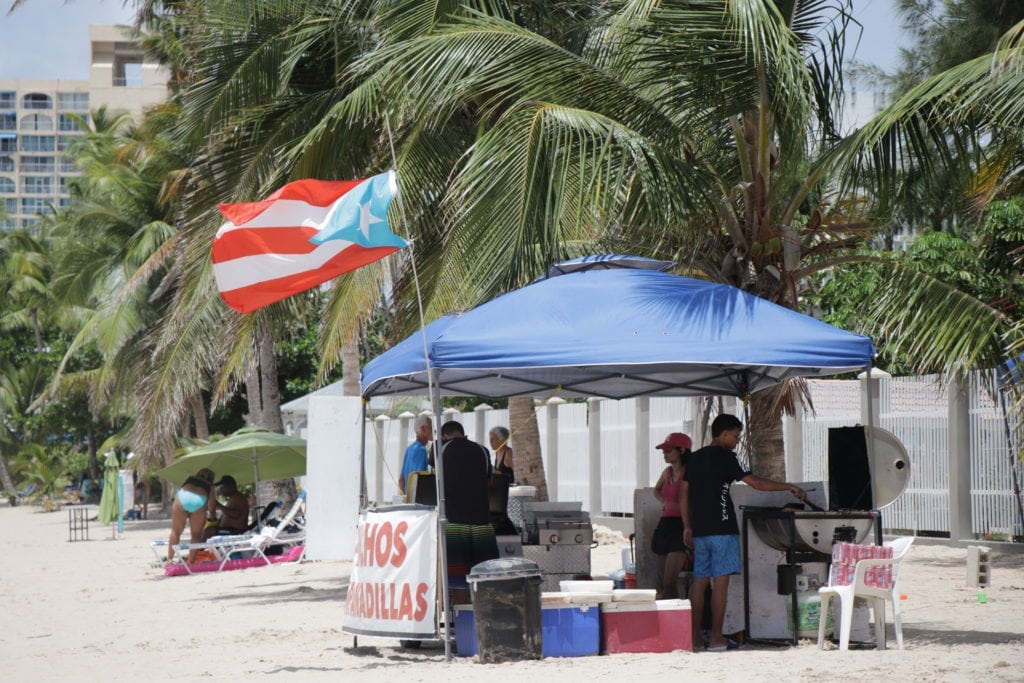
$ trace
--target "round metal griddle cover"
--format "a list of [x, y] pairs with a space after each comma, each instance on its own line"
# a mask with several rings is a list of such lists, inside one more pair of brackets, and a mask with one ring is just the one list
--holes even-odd
[[869, 448], [869, 456], [872, 461], [872, 484], [876, 508], [880, 509], [892, 503], [901, 495], [908, 485], [910, 477], [910, 461], [906, 450], [897, 437], [885, 429], [875, 427], [867, 429], [871, 438], [873, 449]]

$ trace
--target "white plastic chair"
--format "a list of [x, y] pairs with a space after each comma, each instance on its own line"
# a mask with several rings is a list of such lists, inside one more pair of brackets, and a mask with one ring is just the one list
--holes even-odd
[[[854, 580], [850, 585], [834, 585], [834, 571], [829, 585], [818, 589], [821, 601], [818, 640], [818, 648], [823, 649], [829, 602], [833, 594], [840, 599], [839, 638], [839, 650], [848, 650], [855, 598], [866, 598], [873, 611], [875, 637], [877, 649], [885, 649], [885, 605], [887, 601], [892, 603], [894, 628], [898, 649], [903, 649], [902, 628], [900, 611], [899, 588], [899, 569], [900, 563], [914, 541], [914, 537], [899, 537], [885, 544], [893, 548], [893, 557], [888, 559], [865, 559], [857, 561]], [[883, 588], [867, 585], [865, 580], [868, 567], [882, 567], [892, 564], [892, 580], [889, 588]]]

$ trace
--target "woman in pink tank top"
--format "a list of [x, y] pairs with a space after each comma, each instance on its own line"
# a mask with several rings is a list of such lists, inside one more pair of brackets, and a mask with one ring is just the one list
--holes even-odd
[[652, 536], [652, 550], [658, 558], [658, 574], [660, 586], [657, 596], [658, 599], [679, 597], [677, 586], [678, 575], [687, 565], [687, 550], [682, 538], [684, 530], [680, 508], [680, 497], [686, 458], [692, 450], [692, 440], [684, 433], [672, 433], [656, 448], [662, 451], [668, 467], [663, 471], [654, 487], [655, 496], [662, 504], [661, 518]]

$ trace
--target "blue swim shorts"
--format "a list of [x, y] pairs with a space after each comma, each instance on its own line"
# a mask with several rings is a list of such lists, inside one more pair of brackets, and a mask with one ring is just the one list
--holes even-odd
[[713, 535], [694, 537], [694, 556], [693, 577], [698, 578], [709, 578], [734, 574], [739, 574], [741, 569], [739, 535]]

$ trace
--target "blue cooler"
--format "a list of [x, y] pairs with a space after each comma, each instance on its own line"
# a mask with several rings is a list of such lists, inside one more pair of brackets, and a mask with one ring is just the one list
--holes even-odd
[[[600, 654], [600, 613], [599, 604], [572, 604], [541, 606], [542, 657], [574, 657]], [[471, 605], [455, 605], [455, 633], [457, 656], [475, 656], [478, 652], [474, 613]]]
[[600, 610], [598, 604], [542, 605], [542, 651], [544, 657], [572, 657], [598, 655], [600, 650]]
[[457, 656], [473, 656], [477, 654], [478, 648], [474, 614], [472, 605], [468, 604], [454, 605], [455, 618], [454, 625]]

